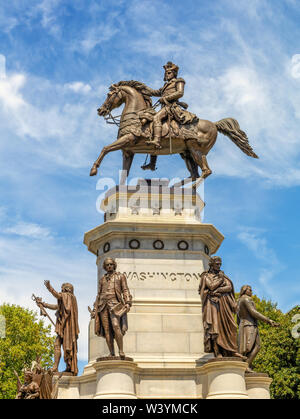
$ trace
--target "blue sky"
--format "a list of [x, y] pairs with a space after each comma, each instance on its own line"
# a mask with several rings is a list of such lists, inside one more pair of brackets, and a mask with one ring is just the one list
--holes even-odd
[[[228, 0], [202, 1], [112, 0], [108, 1], [54, 0], [13, 0], [9, 2], [1, 0], [0, 21], [0, 300], [33, 308], [30, 296], [33, 291], [50, 300], [42, 281], [49, 278], [56, 288], [64, 281], [73, 282], [80, 299], [81, 334], [79, 356], [83, 364], [87, 357], [87, 305], [93, 302], [96, 289], [96, 268], [94, 256], [88, 253], [82, 242], [84, 232], [103, 222], [95, 206], [99, 193], [96, 189], [97, 179], [89, 177], [89, 169], [102, 147], [116, 139], [116, 129], [97, 116], [96, 109], [104, 100], [109, 85], [120, 80], [140, 80], [154, 88], [162, 87], [164, 62], [172, 60], [180, 66], [180, 76], [186, 80], [185, 100], [199, 117], [215, 121], [230, 116], [236, 118], [248, 135], [250, 142], [260, 159], [254, 160], [244, 155], [231, 141], [220, 134], [215, 147], [207, 157], [214, 173], [205, 183], [205, 222], [213, 223], [226, 237], [219, 252], [223, 259], [223, 268], [232, 279], [238, 291], [242, 284], [250, 283], [257, 294], [277, 302], [284, 312], [299, 303], [299, 234], [300, 140], [299, 135], [300, 113], [300, 5], [298, 0]], [[159, 158], [158, 169], [151, 177], [186, 176], [186, 167], [179, 156]], [[107, 177], [116, 174], [121, 165], [121, 153], [117, 152], [104, 159], [100, 176]], [[131, 177], [144, 176], [140, 168], [145, 156], [138, 156], [134, 160]]]

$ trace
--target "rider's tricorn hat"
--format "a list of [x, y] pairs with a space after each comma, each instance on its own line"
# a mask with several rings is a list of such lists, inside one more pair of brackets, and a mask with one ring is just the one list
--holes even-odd
[[176, 78], [177, 76], [177, 75], [179, 68], [177, 65], [169, 61], [162, 67], [166, 70], [164, 71], [171, 70], [175, 73]]

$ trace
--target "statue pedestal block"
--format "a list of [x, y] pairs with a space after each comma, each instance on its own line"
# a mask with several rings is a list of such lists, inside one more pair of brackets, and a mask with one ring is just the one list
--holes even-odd
[[114, 360], [110, 361], [100, 361], [93, 365], [97, 373], [96, 382], [96, 393], [93, 398], [96, 399], [105, 399], [109, 398], [116, 399], [136, 399], [135, 378], [135, 372], [137, 364], [131, 361]]
[[262, 373], [258, 373], [252, 372], [254, 373], [246, 373], [245, 376], [246, 387], [248, 395], [250, 399], [270, 399], [270, 393], [269, 389], [271, 382], [272, 384], [272, 379], [266, 374]]
[[246, 387], [244, 375], [248, 365], [237, 358], [216, 358], [208, 361], [201, 369], [206, 376], [207, 382], [207, 392], [206, 399], [249, 399]]
[[[98, 281], [104, 273], [103, 262], [107, 257], [113, 257], [117, 263], [117, 271], [125, 274], [133, 300], [132, 308], [128, 314], [128, 331], [124, 338], [124, 350], [126, 355], [133, 358], [139, 367], [146, 367], [194, 368], [197, 357], [202, 356], [207, 360], [203, 348], [203, 334], [201, 302], [198, 293], [201, 273], [207, 269], [210, 255], [216, 252], [224, 237], [213, 225], [201, 223], [201, 214], [204, 204], [199, 195], [193, 189], [168, 188], [167, 183], [159, 181], [151, 185], [144, 183], [133, 186], [119, 186], [107, 192], [101, 206], [105, 214], [105, 222], [85, 234], [84, 241], [90, 251], [97, 256]], [[97, 358], [108, 354], [105, 339], [94, 335], [94, 320], [89, 326], [89, 366], [93, 365]]]
[[270, 399], [269, 390], [271, 379], [264, 374], [245, 374], [247, 364], [236, 358], [213, 359], [200, 366], [189, 367], [173, 368], [169, 367], [145, 368], [139, 367], [136, 362], [118, 360], [97, 362], [87, 368], [81, 377], [62, 377], [60, 381], [58, 398], [63, 399], [166, 399], [175, 398], [179, 399]]

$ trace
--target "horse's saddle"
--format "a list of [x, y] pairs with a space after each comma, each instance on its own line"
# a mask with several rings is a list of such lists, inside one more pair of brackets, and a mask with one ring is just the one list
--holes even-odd
[[[147, 110], [140, 112], [139, 116], [142, 126], [146, 129], [150, 131], [150, 137], [153, 138], [153, 118], [155, 114], [155, 110], [154, 112]], [[165, 137], [169, 135], [169, 132], [171, 128], [171, 132], [172, 136], [178, 136], [180, 132], [180, 128], [178, 123], [175, 119], [171, 119], [170, 124], [169, 124], [168, 120], [162, 123], [162, 137]]]

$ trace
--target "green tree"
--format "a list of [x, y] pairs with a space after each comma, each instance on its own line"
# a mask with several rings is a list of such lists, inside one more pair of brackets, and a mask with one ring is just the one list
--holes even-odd
[[264, 315], [280, 324], [280, 327], [272, 327], [264, 322], [259, 322], [259, 329], [261, 341], [261, 349], [253, 363], [253, 369], [258, 372], [263, 372], [268, 374], [273, 380], [270, 388], [271, 398], [278, 399], [300, 399], [300, 337], [296, 338], [292, 336], [292, 330], [295, 325], [292, 320], [293, 316], [300, 313], [300, 308], [298, 305], [289, 312], [285, 314], [277, 308], [277, 304], [264, 299], [260, 299], [254, 295], [253, 299], [256, 305], [256, 309]]
[[0, 399], [10, 399], [15, 398], [17, 391], [17, 381], [13, 371], [15, 370], [23, 381], [23, 366], [30, 367], [32, 362], [39, 356], [41, 357], [41, 363], [45, 368], [52, 366], [52, 361], [54, 342], [54, 338], [51, 334], [51, 326], [45, 326], [43, 320], [38, 320], [35, 312], [16, 305], [4, 304], [0, 306], [0, 315], [4, 316], [6, 325], [5, 337], [0, 338]]

